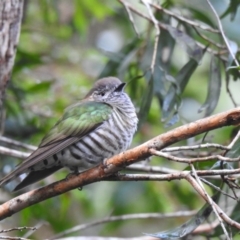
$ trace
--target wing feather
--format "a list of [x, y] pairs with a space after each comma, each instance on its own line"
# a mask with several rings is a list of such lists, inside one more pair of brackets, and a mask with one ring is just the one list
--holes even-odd
[[21, 174], [31, 167], [43, 160], [54, 155], [62, 150], [67, 147], [78, 141], [87, 134], [100, 126], [105, 121], [109, 118], [112, 111], [111, 106], [107, 104], [98, 102], [81, 102], [67, 108], [63, 116], [43, 139], [38, 149], [33, 152], [30, 156], [17, 166], [15, 170], [5, 177], [0, 181], [0, 185], [6, 183], [15, 177]]

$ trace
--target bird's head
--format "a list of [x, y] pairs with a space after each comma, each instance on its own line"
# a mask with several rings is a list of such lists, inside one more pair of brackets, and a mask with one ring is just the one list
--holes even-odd
[[118, 78], [114, 77], [106, 77], [96, 81], [93, 87], [88, 93], [85, 97], [85, 99], [91, 100], [94, 101], [111, 103], [113, 101], [115, 102], [116, 99], [120, 98], [125, 95], [124, 90], [125, 83], [121, 82]]

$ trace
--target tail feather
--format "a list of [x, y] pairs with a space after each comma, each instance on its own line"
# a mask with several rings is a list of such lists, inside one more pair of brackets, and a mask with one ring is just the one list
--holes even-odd
[[23, 172], [21, 173], [16, 174], [13, 172], [10, 173], [4, 177], [0, 180], [0, 187], [8, 183], [15, 178], [16, 178], [22, 174], [23, 174]]
[[47, 169], [37, 171], [33, 171], [28, 174], [23, 180], [23, 181], [18, 184], [14, 189], [13, 191], [17, 191], [23, 188], [40, 180], [47, 177], [48, 176], [62, 168], [62, 166], [57, 166]]

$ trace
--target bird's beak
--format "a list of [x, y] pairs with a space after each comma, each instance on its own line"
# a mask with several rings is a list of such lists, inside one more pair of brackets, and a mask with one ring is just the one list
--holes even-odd
[[122, 83], [113, 91], [118, 92], [119, 92], [123, 91], [124, 87], [125, 87], [126, 83]]

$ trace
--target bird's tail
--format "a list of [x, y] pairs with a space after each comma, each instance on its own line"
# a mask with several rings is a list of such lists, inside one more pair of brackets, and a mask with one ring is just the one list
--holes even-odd
[[0, 187], [1, 187], [6, 184], [8, 183], [15, 178], [16, 178], [20, 175], [23, 173], [21, 173], [16, 175], [14, 172], [12, 172], [10, 173], [4, 177], [0, 180]]
[[42, 179], [48, 177], [48, 176], [62, 168], [62, 166], [57, 166], [47, 169], [36, 171], [32, 171], [15, 187], [13, 191], [17, 191], [23, 188], [24, 188], [29, 185], [41, 180]]

